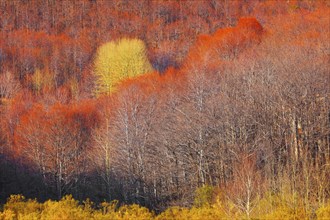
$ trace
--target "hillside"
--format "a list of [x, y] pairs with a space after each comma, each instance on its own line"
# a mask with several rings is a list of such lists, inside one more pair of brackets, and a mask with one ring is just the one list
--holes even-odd
[[152, 1], [37, 1], [0, 1], [0, 128], [0, 203], [0, 219], [22, 218], [133, 219], [188, 219], [251, 218], [273, 219], [292, 218], [299, 219], [330, 218], [330, 65], [330, 6], [328, 1]]

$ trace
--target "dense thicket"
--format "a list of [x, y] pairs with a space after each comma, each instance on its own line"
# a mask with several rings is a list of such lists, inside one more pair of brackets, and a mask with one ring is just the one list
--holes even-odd
[[[90, 220], [88, 219], [103, 220], [107, 219], [116, 220], [125, 220], [129, 219], [146, 220], [178, 220], [187, 219], [202, 220], [206, 219], [210, 220], [227, 219], [246, 219], [246, 215], [233, 207], [230, 202], [219, 201], [219, 196], [216, 201], [209, 203], [205, 200], [203, 204], [195, 205], [191, 208], [175, 207], [171, 207], [158, 215], [146, 208], [135, 204], [129, 205], [118, 206], [118, 201], [113, 201], [110, 203], [104, 202], [98, 205], [95, 204], [89, 200], [84, 201], [80, 205], [78, 201], [73, 199], [71, 195], [67, 195], [58, 201], [49, 200], [41, 204], [35, 200], [27, 199], [23, 196], [19, 195], [12, 195], [4, 206], [3, 212], [0, 211], [0, 219], [69, 219], [73, 220], [77, 219]], [[261, 200], [251, 215], [255, 219], [312, 219], [329, 219], [330, 213], [330, 204], [325, 205], [317, 209], [313, 216], [302, 207], [302, 199], [287, 194], [275, 196], [269, 195]], [[206, 198], [203, 196], [200, 198]]]
[[[277, 209], [282, 202], [292, 204], [294, 211], [303, 210], [304, 216], [314, 216], [317, 209], [326, 205], [330, 196], [330, 98], [329, 43], [330, 28], [329, 7], [327, 1], [291, 1], [286, 3], [273, 1], [140, 1], [31, 1], [0, 1], [0, 72], [0, 197], [3, 202], [10, 194], [20, 193], [39, 200], [58, 199], [69, 193], [81, 201], [87, 197], [96, 202], [118, 200], [122, 203], [135, 203], [160, 211], [172, 205], [191, 206], [198, 193], [203, 196], [195, 201], [196, 208], [209, 193], [206, 186], [213, 186], [211, 192], [230, 207], [223, 212], [244, 213], [244, 217], [261, 216], [254, 210]], [[152, 69], [145, 57], [144, 41], [150, 62], [156, 71], [143, 74], [130, 74], [134, 67], [125, 61], [127, 71], [116, 77], [116, 90], [105, 95], [94, 95], [100, 85], [100, 77], [95, 68], [103, 45], [112, 45], [120, 39], [135, 39], [143, 49], [142, 60]]]

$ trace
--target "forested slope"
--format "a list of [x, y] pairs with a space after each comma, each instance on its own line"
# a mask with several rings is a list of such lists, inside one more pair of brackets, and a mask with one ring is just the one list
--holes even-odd
[[[329, 46], [330, 26], [329, 5], [327, 1], [138, 1], [62, 1], [0, 1], [0, 88], [0, 198], [4, 204], [11, 194], [20, 194], [43, 202], [49, 199], [59, 200], [69, 193], [78, 201], [65, 197], [74, 209], [88, 209], [86, 218], [94, 213], [99, 219], [108, 212], [102, 211], [101, 202], [118, 200], [120, 205], [135, 203], [149, 208], [157, 212], [168, 210], [157, 217], [142, 207], [148, 218], [168, 219], [188, 216], [208, 215], [212, 218], [283, 218], [287, 215], [296, 218], [329, 217], [330, 177], [330, 114], [329, 97], [330, 91]], [[55, 202], [37, 203], [29, 200], [33, 207], [28, 212], [41, 217], [43, 211], [61, 204]], [[3, 216], [20, 213], [12, 208], [26, 201], [17, 195], [4, 206]], [[76, 205], [87, 198], [95, 202], [94, 209]], [[119, 208], [112, 203], [113, 212]], [[172, 206], [190, 207], [186, 208], [168, 208]], [[136, 205], [130, 208], [140, 210]]]

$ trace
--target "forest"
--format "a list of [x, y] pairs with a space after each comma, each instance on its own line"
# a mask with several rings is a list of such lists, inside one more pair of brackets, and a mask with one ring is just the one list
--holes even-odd
[[180, 219], [330, 219], [330, 2], [326, 0], [145, 0], [84, 0], [74, 1], [42, 0], [0, 0], [0, 219], [155, 219], [159, 220]]

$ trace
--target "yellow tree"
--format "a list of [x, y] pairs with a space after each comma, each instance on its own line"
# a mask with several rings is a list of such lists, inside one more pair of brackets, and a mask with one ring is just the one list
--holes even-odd
[[144, 42], [138, 39], [130, 39], [124, 38], [114, 42], [109, 42], [103, 45], [98, 49], [94, 65], [94, 69], [97, 80], [96, 94], [106, 94], [108, 95], [115, 90], [116, 87], [119, 82], [124, 79], [133, 77], [149, 72], [153, 70], [151, 65], [147, 57], [146, 52], [146, 48]]

